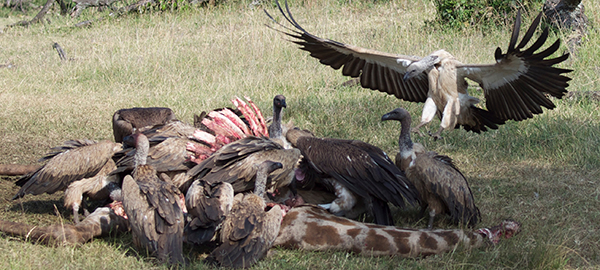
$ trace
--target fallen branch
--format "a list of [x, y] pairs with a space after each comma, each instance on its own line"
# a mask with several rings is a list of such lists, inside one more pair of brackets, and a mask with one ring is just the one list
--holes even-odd
[[29, 165], [9, 164], [0, 164], [0, 175], [9, 176], [13, 176], [24, 175], [28, 174], [36, 170], [41, 166], [35, 165]]
[[39, 13], [30, 21], [20, 21], [16, 23], [10, 25], [7, 27], [20, 26], [24, 26], [26, 27], [32, 24], [39, 23], [49, 10], [55, 0], [48, 0]]

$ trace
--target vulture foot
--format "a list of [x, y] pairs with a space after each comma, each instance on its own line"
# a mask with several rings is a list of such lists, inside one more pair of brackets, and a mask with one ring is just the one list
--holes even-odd
[[[425, 135], [420, 129], [419, 127], [415, 127], [410, 130], [414, 133], [416, 133], [420, 135], [418, 136], [424, 137]], [[431, 135], [430, 133], [429, 135]]]

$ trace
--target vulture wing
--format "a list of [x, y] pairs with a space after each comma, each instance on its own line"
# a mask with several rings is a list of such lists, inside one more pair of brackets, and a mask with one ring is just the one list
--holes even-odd
[[234, 200], [234, 206], [224, 222], [221, 237], [222, 242], [220, 246], [211, 253], [207, 259], [210, 262], [217, 262], [221, 267], [247, 268], [265, 256], [268, 250], [272, 245], [278, 233], [282, 217], [281, 208], [277, 205], [267, 212], [265, 212], [265, 203], [263, 199], [253, 194], [244, 195], [239, 193]]
[[187, 224], [185, 229], [186, 233], [187, 241], [198, 244], [202, 244], [211, 240], [216, 232], [217, 228], [229, 213], [233, 204], [234, 192], [231, 184], [222, 182], [211, 184], [201, 180], [195, 180], [188, 190], [186, 197], [186, 205], [190, 216], [193, 220]]
[[467, 224], [474, 226], [481, 218], [479, 210], [476, 206], [474, 200], [471, 190], [465, 177], [454, 165], [450, 157], [443, 155], [438, 155], [434, 152], [425, 152], [427, 153], [418, 154], [414, 162], [415, 166], [407, 168], [407, 175], [419, 183], [415, 183], [416, 186], [421, 186], [426, 190], [421, 192], [425, 200], [431, 205], [430, 200], [436, 200], [446, 207], [449, 214], [453, 222]]
[[277, 30], [293, 38], [293, 42], [301, 46], [302, 50], [308, 51], [312, 57], [319, 59], [322, 64], [327, 65], [337, 70], [341, 68], [343, 76], [358, 77], [362, 87], [387, 93], [403, 100], [414, 102], [425, 102], [429, 88], [427, 76], [424, 72], [407, 81], [403, 80], [406, 68], [411, 63], [421, 58], [402, 55], [386, 53], [354, 46], [315, 36], [302, 28], [293, 18], [286, 1], [286, 10], [285, 12], [277, 1], [277, 6], [284, 17], [295, 29], [285, 27], [274, 19], [269, 13], [265, 12], [272, 20], [287, 31]]
[[16, 199], [28, 194], [38, 195], [43, 193], [47, 193], [51, 194], [57, 191], [66, 189], [73, 182], [85, 178], [89, 178], [95, 176], [121, 147], [121, 144], [108, 141], [97, 142], [88, 140], [76, 140], [67, 142], [61, 147], [53, 148], [54, 152], [41, 159], [50, 159], [47, 163], [34, 172], [23, 177], [15, 183], [22, 187], [12, 199]]
[[188, 171], [189, 175], [198, 179], [203, 179], [210, 183], [221, 182], [226, 182], [231, 183], [236, 193], [253, 190], [255, 181], [257, 168], [254, 164], [259, 164], [266, 160], [270, 160], [282, 163], [284, 167], [269, 174], [268, 186], [283, 186], [289, 184], [293, 178], [293, 169], [300, 157], [300, 151], [297, 149], [283, 149], [283, 147], [268, 138], [250, 136], [224, 146], [207, 159]]
[[383, 201], [392, 203], [401, 207], [405, 205], [404, 199], [410, 203], [418, 202], [418, 194], [415, 188], [382, 150], [374, 146], [359, 141], [308, 137], [300, 137], [296, 143], [296, 147], [301, 150], [302, 154], [313, 169], [322, 174], [329, 175], [342, 183], [351, 191], [365, 198], [374, 197]]
[[537, 16], [517, 46], [521, 19], [519, 11], [507, 51], [504, 55], [499, 47], [495, 51], [496, 64], [490, 65], [465, 65], [457, 67], [458, 75], [476, 81], [483, 89], [485, 96], [487, 109], [503, 120], [511, 119], [518, 121], [525, 120], [543, 112], [541, 106], [552, 109], [556, 106], [544, 94], [549, 94], [560, 99], [567, 92], [566, 88], [571, 78], [561, 75], [573, 71], [553, 66], [564, 61], [569, 57], [568, 53], [555, 58], [547, 58], [557, 51], [560, 45], [559, 39], [550, 46], [539, 52], [535, 53], [545, 43], [548, 36], [548, 31], [546, 27], [536, 41], [528, 48], [524, 48], [531, 39], [540, 22], [542, 13]]

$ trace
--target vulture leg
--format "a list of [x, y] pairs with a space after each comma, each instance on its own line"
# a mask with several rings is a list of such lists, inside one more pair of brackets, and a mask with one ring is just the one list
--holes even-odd
[[356, 196], [349, 190], [344, 186], [337, 181], [333, 181], [329, 179], [323, 179], [328, 183], [333, 186], [335, 191], [336, 199], [332, 202], [328, 204], [320, 204], [320, 206], [328, 210], [332, 213], [337, 216], [343, 216], [347, 212], [351, 210], [355, 205], [357, 201]]
[[412, 132], [417, 133], [421, 136], [425, 136], [424, 135], [420, 130], [420, 128], [428, 124], [432, 121], [436, 114], [437, 110], [435, 103], [431, 97], [428, 97], [426, 101], [424, 106], [422, 115], [420, 123], [412, 129]]
[[429, 211], [429, 218], [428, 229], [431, 230], [433, 226], [434, 218], [436, 214], [436, 211], [432, 209], [432, 210]]

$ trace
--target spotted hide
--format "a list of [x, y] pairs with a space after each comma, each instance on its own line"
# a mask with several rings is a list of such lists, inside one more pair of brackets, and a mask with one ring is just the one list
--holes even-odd
[[458, 229], [448, 230], [428, 230], [406, 229], [390, 226], [385, 226], [363, 223], [333, 215], [323, 208], [311, 205], [303, 205], [292, 209], [287, 213], [282, 222], [279, 234], [274, 245], [290, 249], [299, 249], [315, 251], [324, 251], [328, 250], [352, 252], [364, 256], [377, 256], [392, 255], [404, 257], [415, 257], [443, 253], [454, 249], [461, 244], [468, 248], [480, 247], [490, 243], [496, 243], [502, 238], [508, 238], [519, 232], [520, 224], [516, 222], [507, 220], [500, 225], [475, 231], [467, 231]]

